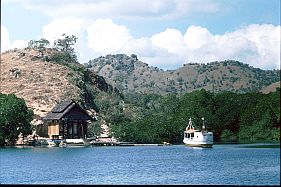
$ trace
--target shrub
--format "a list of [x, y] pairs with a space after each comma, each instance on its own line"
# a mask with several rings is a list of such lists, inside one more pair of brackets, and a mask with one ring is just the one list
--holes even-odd
[[28, 109], [24, 100], [20, 98], [18, 98], [13, 94], [8, 94], [8, 95], [0, 93], [0, 144], [1, 146], [6, 145], [14, 145], [19, 134], [20, 133], [27, 134], [31, 133], [31, 126], [30, 122], [32, 119], [33, 111]]

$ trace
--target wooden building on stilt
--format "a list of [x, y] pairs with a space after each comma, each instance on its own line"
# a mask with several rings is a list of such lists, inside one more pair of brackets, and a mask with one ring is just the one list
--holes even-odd
[[87, 138], [88, 126], [88, 122], [94, 120], [94, 118], [92, 117], [83, 109], [78, 104], [73, 101], [63, 101], [55, 106], [43, 119], [46, 124], [47, 122], [48, 130], [48, 135], [50, 139], [85, 139]]

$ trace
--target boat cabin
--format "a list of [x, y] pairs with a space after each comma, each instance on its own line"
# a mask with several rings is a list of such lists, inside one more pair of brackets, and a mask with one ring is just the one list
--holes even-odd
[[73, 101], [63, 101], [55, 106], [43, 119], [46, 124], [47, 122], [48, 130], [48, 134], [49, 138], [54, 139], [83, 139], [87, 138], [88, 124], [89, 121], [93, 121], [94, 119], [83, 109], [78, 104]]

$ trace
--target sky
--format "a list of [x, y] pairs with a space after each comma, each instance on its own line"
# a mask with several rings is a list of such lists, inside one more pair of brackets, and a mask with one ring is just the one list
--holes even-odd
[[280, 69], [280, 0], [46, 0], [1, 0], [1, 52], [15, 48], [25, 48], [29, 40], [38, 40], [42, 38], [49, 40], [51, 44], [63, 34], [74, 35], [78, 38], [75, 47], [80, 63], [85, 63], [92, 59], [109, 54], [136, 54], [139, 60], [152, 66], [167, 70], [176, 69], [189, 62], [206, 63], [215, 61], [236, 60], [257, 68], [266, 69]]

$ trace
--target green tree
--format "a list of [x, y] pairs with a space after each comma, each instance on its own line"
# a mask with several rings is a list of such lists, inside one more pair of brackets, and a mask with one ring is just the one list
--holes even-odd
[[60, 63], [64, 64], [68, 64], [71, 62], [77, 62], [77, 57], [75, 53], [75, 50], [73, 46], [75, 45], [78, 38], [75, 36], [74, 35], [68, 36], [66, 34], [62, 34], [62, 36], [65, 38], [55, 40], [54, 43], [55, 48], [58, 50], [58, 53], [56, 53], [52, 56], [50, 60]]
[[[224, 93], [220, 93], [215, 96], [214, 115], [215, 116], [217, 117], [214, 126], [216, 128], [212, 129], [216, 132], [217, 136], [218, 139], [223, 132], [228, 134], [229, 135], [233, 136], [228, 138], [233, 140], [238, 138], [236, 136], [239, 130], [240, 126], [240, 120], [241, 100], [239, 97], [241, 97], [240, 94], [236, 94], [231, 92], [222, 92]], [[227, 138], [229, 136], [223, 135]]]
[[62, 52], [73, 53], [74, 53], [74, 51], [73, 44], [74, 46], [78, 38], [75, 36], [74, 35], [68, 36], [66, 34], [62, 34], [62, 36], [65, 38], [61, 39], [58, 39], [54, 41], [55, 48]]
[[28, 48], [31, 48], [37, 51], [41, 54], [42, 58], [44, 55], [45, 50], [46, 52], [46, 47], [49, 46], [50, 42], [46, 39], [42, 38], [41, 39], [36, 41], [37, 40], [30, 40], [28, 43]]
[[17, 98], [14, 94], [10, 94], [8, 95], [0, 93], [0, 144], [1, 146], [6, 145], [11, 145], [15, 144], [15, 142], [19, 133], [27, 134], [31, 133], [32, 128], [30, 122], [32, 119], [33, 111], [28, 109], [26, 105], [24, 100], [20, 98]]

